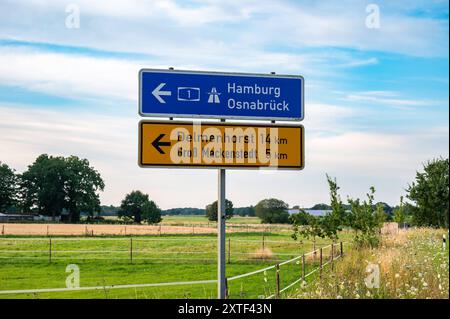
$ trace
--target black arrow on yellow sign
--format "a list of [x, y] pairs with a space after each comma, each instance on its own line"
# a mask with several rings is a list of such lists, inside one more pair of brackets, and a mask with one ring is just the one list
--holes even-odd
[[161, 148], [161, 146], [170, 146], [171, 144], [171, 142], [162, 142], [161, 140], [165, 135], [166, 134], [161, 134], [151, 143], [154, 148], [161, 154], [165, 154], [165, 153]]

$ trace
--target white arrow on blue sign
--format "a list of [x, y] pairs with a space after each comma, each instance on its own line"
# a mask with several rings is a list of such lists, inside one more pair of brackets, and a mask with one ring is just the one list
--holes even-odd
[[231, 73], [146, 69], [142, 69], [139, 73], [139, 112], [141, 116], [158, 117], [175, 117], [208, 118], [278, 120], [301, 121], [304, 117], [304, 81], [303, 76], [289, 75]]

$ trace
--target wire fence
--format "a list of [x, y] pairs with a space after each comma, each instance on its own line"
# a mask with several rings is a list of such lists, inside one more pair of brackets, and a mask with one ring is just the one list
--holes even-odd
[[[246, 296], [242, 288], [244, 280], [251, 280], [251, 286], [259, 286], [261, 282], [266, 284], [258, 291], [264, 290], [258, 297], [272, 299], [281, 297], [283, 293], [300, 283], [305, 282], [307, 278], [318, 272], [320, 277], [325, 266], [329, 265], [333, 266], [335, 261], [344, 256], [344, 242], [339, 242], [321, 247], [309, 252], [298, 255], [290, 259], [281, 261], [264, 268], [233, 276], [226, 278], [227, 288], [227, 298], [244, 297]], [[199, 280], [197, 281], [183, 281], [141, 284], [111, 285], [91, 286], [71, 288], [54, 288], [11, 290], [0, 290], [0, 295], [13, 294], [63, 292], [84, 291], [135, 288], [160, 287], [165, 286], [202, 285], [217, 284], [217, 280]], [[52, 246], [50, 240], [48, 256], [50, 262], [57, 257], [52, 256]], [[241, 288], [231, 287], [236, 283], [240, 283]], [[262, 282], [254, 278], [258, 276], [262, 276]], [[131, 250], [131, 263], [134, 259]], [[273, 272], [270, 277], [267, 272]], [[27, 252], [37, 252], [34, 250], [30, 250]], [[94, 253], [94, 251], [88, 251], [88, 253]], [[199, 254], [202, 252], [190, 252]], [[171, 256], [166, 259], [172, 259]], [[43, 251], [37, 250], [38, 253]]]
[[[139, 237], [115, 238], [106, 238], [98, 237], [94, 239], [67, 237], [51, 238], [22, 238], [3, 238], [0, 242], [0, 259], [17, 259], [46, 260], [77, 259], [86, 261], [91, 260], [127, 260], [131, 262], [141, 260], [166, 260], [174, 257], [178, 260], [198, 260], [212, 262], [216, 261], [215, 253], [217, 244], [215, 238], [189, 238], [190, 247], [186, 250], [186, 245], [179, 245], [186, 242], [186, 238], [160, 238], [156, 237], [150, 238]], [[269, 240], [264, 234], [258, 239], [250, 239], [228, 238], [227, 253], [227, 264], [242, 261], [282, 261], [286, 258], [296, 256], [303, 250], [308, 249], [304, 243], [290, 240]], [[93, 246], [91, 242], [97, 242], [97, 248]]]
[[[182, 223], [160, 224], [149, 225], [117, 224], [72, 224], [50, 223], [4, 223], [0, 225], [0, 236], [84, 236], [88, 237], [101, 236], [141, 236], [156, 235], [160, 236], [165, 235], [181, 234], [186, 235], [204, 235], [217, 233], [217, 223]], [[273, 231], [280, 232], [290, 231], [291, 225], [279, 224], [270, 225], [260, 224], [227, 224], [227, 233], [269, 233]]]

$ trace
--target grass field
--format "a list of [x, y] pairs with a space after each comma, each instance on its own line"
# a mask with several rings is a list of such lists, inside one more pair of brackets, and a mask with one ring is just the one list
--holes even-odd
[[[173, 215], [175, 216], [163, 216], [162, 224], [168, 224], [170, 225], [182, 223], [184, 224], [188, 223], [197, 224], [215, 224], [214, 222], [210, 222], [205, 216], [199, 215], [192, 215], [188, 216], [182, 215], [177, 215], [179, 216]], [[250, 224], [261, 224], [261, 220], [257, 217], [250, 217], [234, 216], [226, 221], [229, 224], [245, 224], [243, 225]]]
[[[0, 290], [13, 290], [55, 288], [65, 288], [67, 276], [66, 267], [72, 263], [80, 268], [80, 287], [100, 287], [100, 290], [0, 294], [1, 298], [216, 298], [216, 283], [186, 284], [171, 286], [110, 289], [106, 286], [215, 280], [217, 275], [217, 239], [215, 234], [192, 234], [172, 234], [131, 236], [17, 236], [7, 235], [0, 237]], [[381, 248], [356, 250], [351, 248], [352, 233], [341, 232], [340, 239], [345, 242], [345, 257], [335, 263], [333, 272], [329, 266], [325, 268], [322, 279], [318, 281], [318, 272], [308, 277], [306, 285], [298, 283], [284, 292], [281, 297], [298, 298], [448, 298], [448, 247], [442, 251], [442, 234], [449, 234], [444, 230], [420, 229], [404, 231], [384, 237]], [[261, 229], [265, 232], [232, 232], [227, 234], [227, 278], [236, 276], [277, 264], [313, 250], [311, 241], [298, 242], [291, 239], [289, 227], [272, 225]], [[276, 270], [272, 269], [228, 282], [230, 298], [266, 298], [276, 292]], [[285, 287], [300, 278], [302, 271], [300, 259], [280, 266], [280, 288]], [[377, 290], [369, 289], [364, 285], [368, 263], [380, 265], [381, 288]], [[166, 219], [166, 223], [207, 223], [206, 218], [195, 216], [177, 216]], [[319, 257], [307, 256], [305, 273], [317, 268]], [[324, 262], [330, 261], [330, 247], [323, 251]], [[318, 240], [317, 247], [330, 245], [329, 240]], [[244, 220], [253, 221], [253, 217]], [[238, 218], [237, 223], [244, 223]]]
[[[107, 237], [51, 237], [51, 262], [49, 258], [50, 238], [29, 236], [0, 238], [0, 290], [55, 288], [65, 287], [67, 264], [77, 264], [80, 270], [80, 287], [99, 286], [205, 280], [216, 280], [216, 270], [217, 240], [215, 235], [165, 235], [161, 236], [142, 236], [130, 238], [125, 236]], [[227, 266], [227, 278], [266, 267], [312, 250], [312, 244], [308, 242], [299, 243], [290, 238], [289, 233], [283, 232], [264, 234], [264, 251], [262, 250], [263, 240], [263, 233], [233, 233], [228, 235], [230, 249], [230, 262]], [[42, 293], [12, 294], [1, 294], [0, 298], [216, 298], [216, 284], [210, 284], [118, 289], [106, 289], [94, 291], [77, 291]], [[271, 269], [266, 272], [229, 282], [229, 290], [230, 298], [255, 298], [266, 297], [275, 291], [275, 270]], [[301, 276], [301, 266], [297, 261], [281, 266], [280, 277], [281, 285], [286, 286]], [[315, 266], [314, 261], [308, 260], [307, 271]], [[328, 245], [330, 241], [319, 241], [318, 245]], [[131, 261], [130, 252], [131, 245], [133, 252]]]

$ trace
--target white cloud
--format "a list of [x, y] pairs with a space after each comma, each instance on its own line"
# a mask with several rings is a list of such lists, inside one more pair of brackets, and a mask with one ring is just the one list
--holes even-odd
[[[234, 56], [244, 59], [265, 48], [287, 47], [301, 49], [315, 47], [346, 48], [381, 51], [422, 56], [448, 56], [448, 25], [447, 21], [409, 15], [410, 7], [393, 6], [386, 2], [380, 2], [382, 24], [380, 29], [369, 29], [365, 27], [366, 12], [364, 2], [352, 1], [291, 2], [287, 1], [216, 1], [196, 2], [187, 4], [180, 1], [142, 1], [116, 0], [107, 2], [82, 0], [78, 1], [81, 12], [81, 27], [78, 31], [64, 28], [65, 11], [64, 3], [52, 1], [3, 1], [0, 5], [0, 38], [10, 38], [94, 47], [113, 50], [143, 52], [151, 54], [170, 53], [177, 56], [178, 60], [198, 55], [209, 56], [216, 55], [222, 59]], [[227, 48], [237, 54], [230, 56]]]
[[9, 62], [0, 64], [0, 83], [4, 85], [15, 85], [24, 87], [31, 90], [69, 97], [110, 97], [124, 99], [136, 100], [138, 89], [137, 76], [139, 69], [139, 64], [128, 62], [123, 60], [103, 59], [81, 56], [27, 51], [18, 49], [0, 48], [0, 60]]
[[[137, 166], [137, 129], [138, 117], [104, 116], [89, 113], [77, 112], [68, 117], [66, 112], [35, 110], [10, 105], [0, 107], [0, 159], [21, 172], [41, 153], [67, 156], [72, 154], [87, 159], [104, 177], [107, 187], [101, 198], [104, 204], [118, 204], [125, 194], [134, 189], [140, 189], [148, 193], [163, 208], [186, 206], [202, 207], [216, 198], [216, 170], [156, 169], [142, 169]], [[440, 155], [448, 156], [448, 126], [424, 131], [412, 131], [407, 134], [388, 134], [345, 130], [346, 117], [355, 116], [343, 107], [324, 105], [313, 105], [308, 116], [327, 122], [333, 120], [340, 130], [326, 135], [306, 129], [306, 167], [304, 171], [281, 171], [271, 174], [261, 174], [256, 171], [228, 171], [227, 193], [237, 206], [253, 204], [265, 197], [278, 197], [293, 205], [297, 203], [307, 205], [328, 201], [325, 173], [337, 176], [343, 187], [343, 193], [358, 196], [372, 184], [380, 190], [378, 198], [391, 203], [396, 202], [406, 184], [413, 179], [415, 170], [420, 168], [423, 161]], [[324, 115], [328, 112], [328, 120]]]
[[449, 104], [445, 101], [434, 100], [424, 99], [405, 99], [401, 97], [400, 93], [391, 91], [366, 91], [362, 92], [355, 92], [346, 94], [343, 100], [347, 101], [356, 102], [367, 103], [380, 105], [386, 105], [395, 107], [402, 108], [421, 106], [433, 106], [441, 104]]
[[[136, 101], [138, 96], [138, 72], [141, 68], [148, 67], [164, 69], [168, 65], [157, 58], [150, 61], [132, 61], [127, 59], [98, 57], [75, 54], [59, 53], [26, 48], [20, 48], [9, 46], [0, 47], [0, 60], [9, 62], [0, 64], [0, 84], [10, 86], [19, 86], [29, 90], [52, 94], [65, 97], [76, 98], [114, 99]], [[278, 73], [305, 74], [294, 70], [302, 70], [310, 75], [314, 74], [318, 75], [322, 73], [320, 69], [324, 63], [311, 55], [303, 55], [263, 52], [256, 53], [253, 57], [231, 60], [223, 62], [224, 68], [232, 70], [231, 62], [234, 66], [234, 70], [257, 71], [264, 65], [267, 73], [275, 69]], [[179, 69], [189, 69], [206, 70], [208, 63], [202, 56], [192, 57], [192, 65], [177, 64]], [[336, 60], [346, 63], [351, 59], [344, 55]], [[323, 68], [328, 76], [332, 73], [327, 66]], [[211, 60], [210, 65], [216, 64]]]

